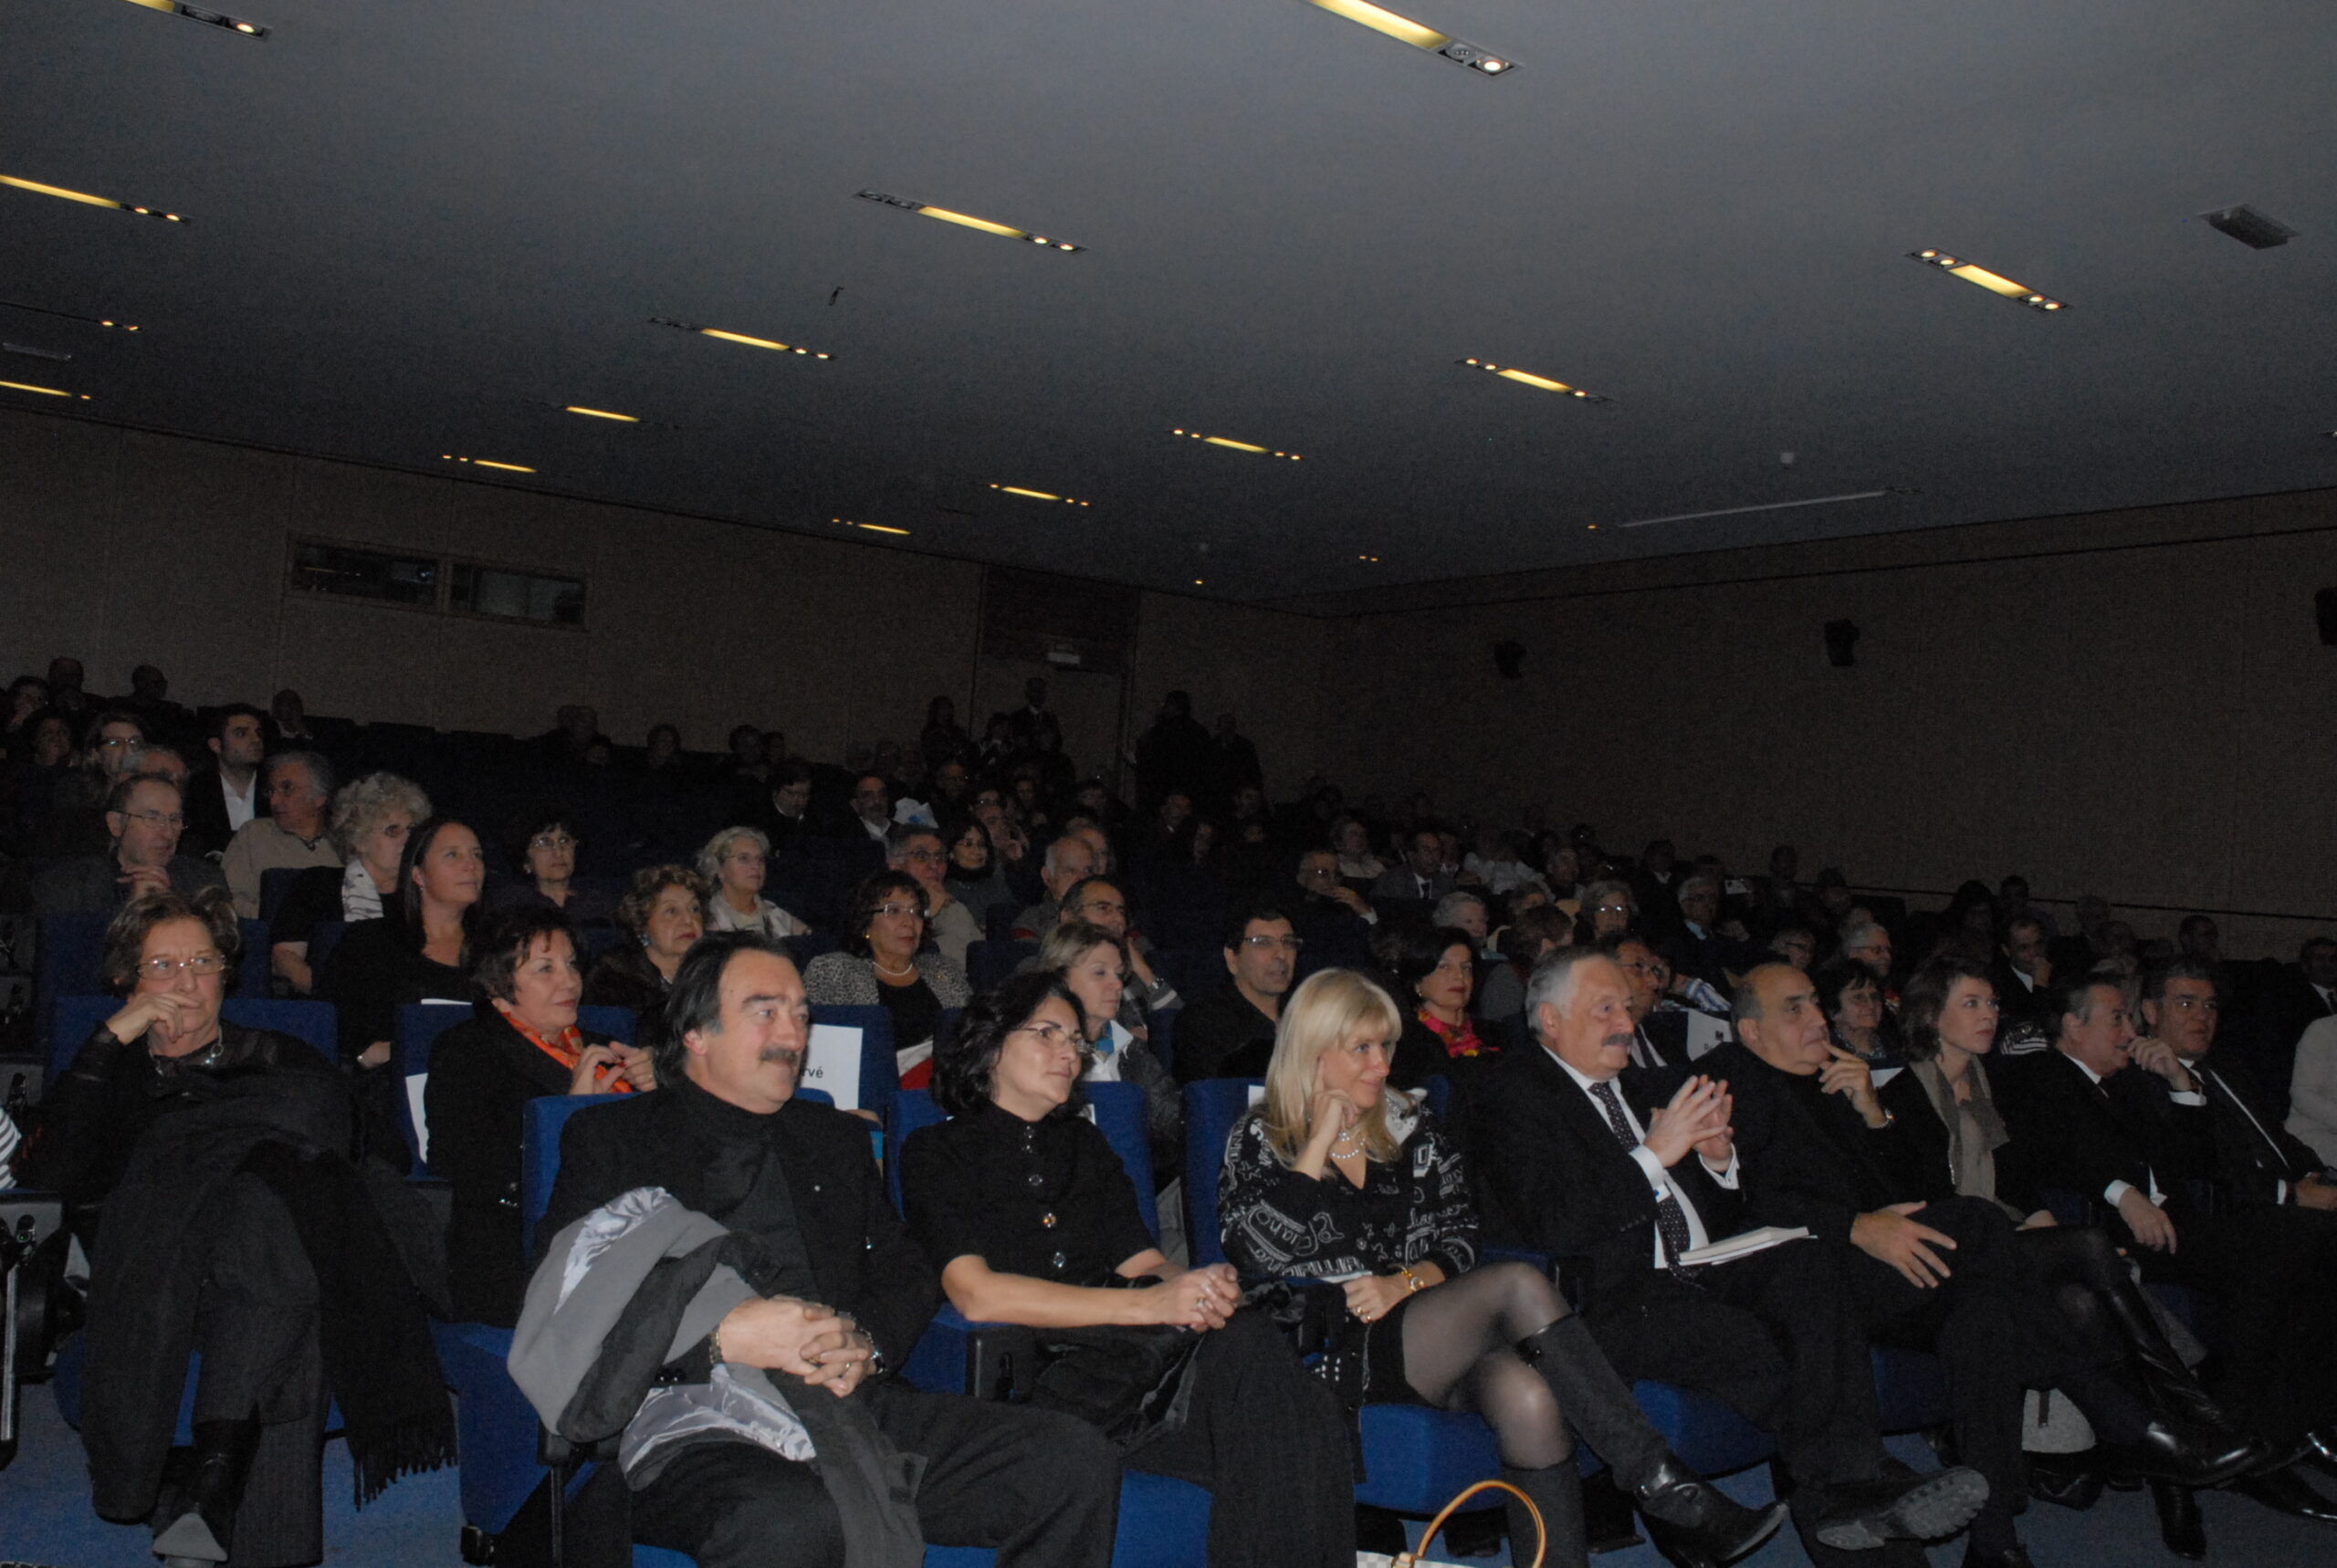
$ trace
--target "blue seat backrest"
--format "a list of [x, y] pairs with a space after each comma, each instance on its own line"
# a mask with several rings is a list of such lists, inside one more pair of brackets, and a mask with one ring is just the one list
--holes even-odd
[[259, 912], [262, 921], [272, 922], [287, 896], [294, 881], [309, 867], [280, 867], [262, 871], [260, 882]]
[[784, 938], [782, 943], [801, 970], [819, 956], [842, 950], [842, 944], [833, 935], [819, 932], [810, 932]]
[[630, 1008], [606, 1006], [579, 1006], [577, 1021], [585, 1031], [607, 1036], [627, 1045], [638, 1044], [638, 1017]]
[[[1095, 1122], [1120, 1160], [1135, 1189], [1139, 1214], [1156, 1240], [1159, 1235], [1147, 1099], [1141, 1088], [1127, 1082], [1085, 1083], [1081, 1089], [1095, 1112]], [[903, 1089], [896, 1094], [886, 1124], [887, 1145], [896, 1153], [886, 1172], [889, 1193], [897, 1209], [903, 1206], [897, 1154], [911, 1133], [946, 1119], [928, 1091]]]
[[397, 1007], [393, 1041], [395, 1089], [399, 1124], [410, 1154], [417, 1163], [417, 1174], [426, 1173], [424, 1130], [414, 1123], [412, 1102], [404, 1085], [408, 1077], [427, 1074], [437, 1039], [448, 1030], [475, 1017], [472, 1007], [434, 1003], [404, 1003]]
[[268, 924], [262, 920], [238, 919], [240, 950], [237, 960], [235, 994], [248, 998], [260, 999], [268, 997], [271, 984], [271, 952]]
[[[228, 998], [222, 1003], [221, 1015], [225, 1021], [243, 1027], [270, 1030], [299, 1039], [315, 1048], [328, 1063], [338, 1063], [337, 1022], [335, 1009], [329, 1003]], [[100, 995], [73, 995], [58, 998], [55, 1014], [56, 1031], [50, 1056], [51, 1082], [68, 1069], [73, 1058], [92, 1031], [124, 1005], [121, 998]]]
[[1225, 1260], [1218, 1202], [1218, 1179], [1231, 1132], [1248, 1108], [1250, 1092], [1260, 1084], [1260, 1080], [1206, 1080], [1185, 1086], [1186, 1147], [1183, 1183], [1189, 1252], [1195, 1266]]
[[985, 940], [969, 944], [967, 954], [967, 972], [969, 984], [977, 991], [989, 989], [1011, 975], [1026, 958], [1034, 959], [1039, 950], [1039, 943], [1006, 940]]
[[987, 940], [1000, 942], [1011, 940], [1015, 915], [1020, 912], [1014, 900], [1011, 897], [990, 905], [984, 915], [984, 934]]
[[320, 970], [330, 956], [346, 934], [347, 923], [340, 921], [321, 921], [314, 926], [309, 942], [307, 958], [313, 973]]
[[882, 1122], [898, 1088], [899, 1076], [890, 1013], [881, 1006], [814, 1006], [812, 1009], [812, 1025], [859, 1029], [862, 1033], [861, 1071], [858, 1090], [859, 1108], [873, 1112]]
[[[559, 1172], [561, 1153], [560, 1140], [569, 1117], [586, 1107], [612, 1103], [624, 1097], [614, 1094], [592, 1095], [546, 1095], [529, 1101], [523, 1107], [520, 1196], [524, 1249], [531, 1255], [536, 1244], [535, 1228], [547, 1211]], [[812, 1103], [830, 1103], [829, 1096], [815, 1091], [799, 1091], [799, 1097]]]
[[99, 994], [103, 988], [101, 974], [104, 934], [110, 917], [98, 915], [53, 915], [39, 916], [35, 967], [36, 1015], [41, 1036], [53, 1056], [61, 1051], [68, 1061], [89, 1030], [71, 1031], [60, 1024], [57, 1013], [65, 998]]
[[1201, 947], [1164, 948], [1156, 955], [1156, 969], [1168, 977], [1182, 999], [1189, 1003], [1214, 992], [1229, 977], [1222, 947]]
[[1174, 1074], [1174, 1041], [1175, 1030], [1182, 1008], [1174, 1007], [1154, 1013], [1151, 1018], [1148, 1046], [1161, 1066]]

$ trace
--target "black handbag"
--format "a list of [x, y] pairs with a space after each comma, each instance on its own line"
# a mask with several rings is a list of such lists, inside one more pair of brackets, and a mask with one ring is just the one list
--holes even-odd
[[1127, 1451], [1159, 1435], [1181, 1427], [1188, 1413], [1189, 1383], [1200, 1337], [1197, 1332], [1172, 1325], [1098, 1325], [1033, 1331], [1041, 1363], [1031, 1389], [1030, 1403], [1086, 1420]]

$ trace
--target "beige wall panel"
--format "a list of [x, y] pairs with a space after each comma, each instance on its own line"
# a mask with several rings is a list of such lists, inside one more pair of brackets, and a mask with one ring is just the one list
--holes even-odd
[[110, 658], [103, 588], [109, 580], [109, 551], [118, 501], [116, 472], [123, 433], [75, 420], [37, 417], [10, 411], [0, 414], [0, 681], [26, 671], [43, 673], [49, 659], [62, 653], [84, 660], [93, 686]]

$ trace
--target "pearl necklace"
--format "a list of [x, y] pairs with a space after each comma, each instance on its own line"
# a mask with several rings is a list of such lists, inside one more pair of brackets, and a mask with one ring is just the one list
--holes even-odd
[[1347, 1157], [1364, 1153], [1367, 1146], [1360, 1122], [1356, 1126], [1343, 1131], [1331, 1145], [1330, 1152], [1334, 1158]]
[[880, 974], [894, 976], [901, 976], [915, 972], [914, 961], [896, 969], [889, 967], [871, 956], [872, 967]]

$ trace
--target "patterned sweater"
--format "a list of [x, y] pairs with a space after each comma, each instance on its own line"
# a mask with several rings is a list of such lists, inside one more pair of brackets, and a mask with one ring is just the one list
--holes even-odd
[[1368, 1163], [1365, 1185], [1357, 1188], [1333, 1166], [1318, 1180], [1286, 1166], [1266, 1141], [1261, 1116], [1254, 1111], [1238, 1124], [1228, 1144], [1219, 1190], [1224, 1250], [1245, 1285], [1292, 1276], [1337, 1281], [1361, 1274], [1393, 1274], [1405, 1266], [1434, 1261], [1451, 1278], [1467, 1272], [1477, 1261], [1478, 1220], [1458, 1148], [1441, 1132], [1425, 1108], [1407, 1107], [1402, 1096], [1390, 1093], [1389, 1121], [1399, 1145], [1395, 1161]]

